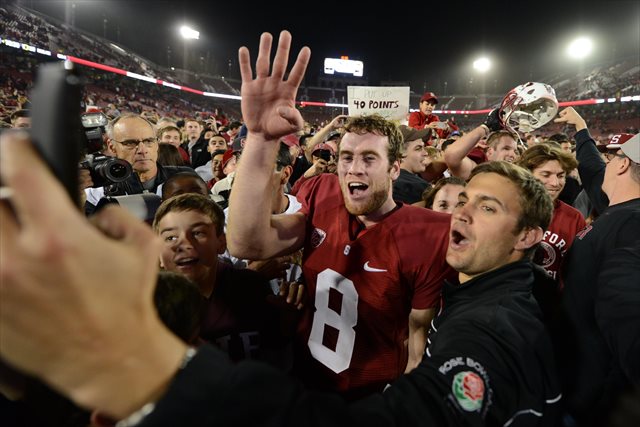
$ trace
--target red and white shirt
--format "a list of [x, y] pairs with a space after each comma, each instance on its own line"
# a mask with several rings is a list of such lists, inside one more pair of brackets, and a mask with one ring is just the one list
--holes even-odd
[[565, 255], [572, 244], [576, 234], [586, 227], [586, 223], [582, 215], [578, 210], [559, 200], [554, 201], [554, 210], [551, 222], [537, 251], [534, 258], [534, 262], [543, 267], [549, 276], [556, 280], [560, 280], [560, 273]]
[[455, 273], [446, 263], [445, 256], [448, 243], [450, 216], [429, 210], [401, 204], [380, 223], [365, 229], [346, 209], [337, 176], [330, 174], [323, 174], [305, 183], [297, 197], [302, 204], [301, 210], [307, 217], [307, 232], [304, 250], [303, 271], [310, 301], [298, 328], [296, 348], [296, 363], [298, 373], [311, 387], [349, 393], [355, 396], [382, 390], [386, 384], [401, 375], [406, 367], [407, 357], [408, 319], [411, 309], [433, 309], [439, 301], [443, 279], [455, 277]]

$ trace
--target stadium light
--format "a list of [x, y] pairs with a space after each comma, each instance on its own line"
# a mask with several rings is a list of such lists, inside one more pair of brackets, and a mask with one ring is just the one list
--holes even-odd
[[582, 59], [586, 57], [591, 53], [593, 46], [591, 39], [584, 37], [579, 37], [570, 43], [567, 48], [567, 53], [571, 58], [578, 59]]
[[478, 71], [478, 72], [483, 73], [487, 72], [491, 67], [491, 62], [488, 58], [484, 57], [480, 57], [482, 58], [479, 58], [473, 62], [473, 68]]
[[180, 32], [181, 36], [185, 39], [191, 39], [198, 40], [199, 38], [199, 32], [187, 26], [181, 26], [180, 28]]

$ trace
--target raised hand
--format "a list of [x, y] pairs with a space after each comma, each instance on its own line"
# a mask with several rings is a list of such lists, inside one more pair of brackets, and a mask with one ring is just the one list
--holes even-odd
[[581, 117], [573, 107], [568, 107], [563, 110], [559, 112], [558, 117], [553, 121], [556, 123], [567, 123], [575, 126], [577, 132], [587, 127], [585, 120]]
[[495, 132], [504, 129], [504, 124], [500, 116], [499, 108], [494, 108], [488, 115], [483, 124], [488, 127], [491, 132]]
[[300, 51], [295, 63], [290, 72], [287, 80], [284, 80], [291, 43], [291, 34], [287, 31], [282, 31], [278, 42], [278, 46], [270, 74], [270, 54], [273, 36], [267, 32], [261, 35], [259, 51], [256, 63], [256, 76], [254, 80], [250, 60], [250, 55], [247, 47], [240, 47], [239, 52], [239, 62], [242, 80], [241, 94], [242, 98], [241, 105], [243, 118], [249, 132], [260, 135], [266, 140], [274, 140], [285, 135], [296, 132], [303, 127], [304, 122], [300, 113], [295, 107], [295, 97], [309, 61], [310, 49], [304, 46]]

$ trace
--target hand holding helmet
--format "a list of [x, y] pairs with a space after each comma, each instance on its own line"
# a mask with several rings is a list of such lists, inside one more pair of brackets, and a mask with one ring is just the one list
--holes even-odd
[[500, 108], [494, 108], [487, 116], [486, 120], [483, 124], [492, 132], [495, 132], [504, 129], [504, 124], [500, 116]]
[[521, 132], [530, 132], [541, 127], [553, 119], [556, 115], [558, 111], [558, 102], [553, 88], [549, 85], [543, 83], [529, 82], [515, 88], [508, 93], [503, 100], [499, 109], [501, 118], [506, 128], [513, 131], [517, 130]]

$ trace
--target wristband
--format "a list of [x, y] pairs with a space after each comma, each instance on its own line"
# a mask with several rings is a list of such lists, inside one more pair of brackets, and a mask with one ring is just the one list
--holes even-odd
[[[116, 427], [133, 427], [141, 423], [155, 408], [155, 402], [149, 402], [144, 405], [139, 409], [130, 415], [126, 418], [121, 420], [116, 423]], [[180, 363], [179, 370], [184, 369], [197, 353], [197, 348], [189, 347], [185, 353]]]

